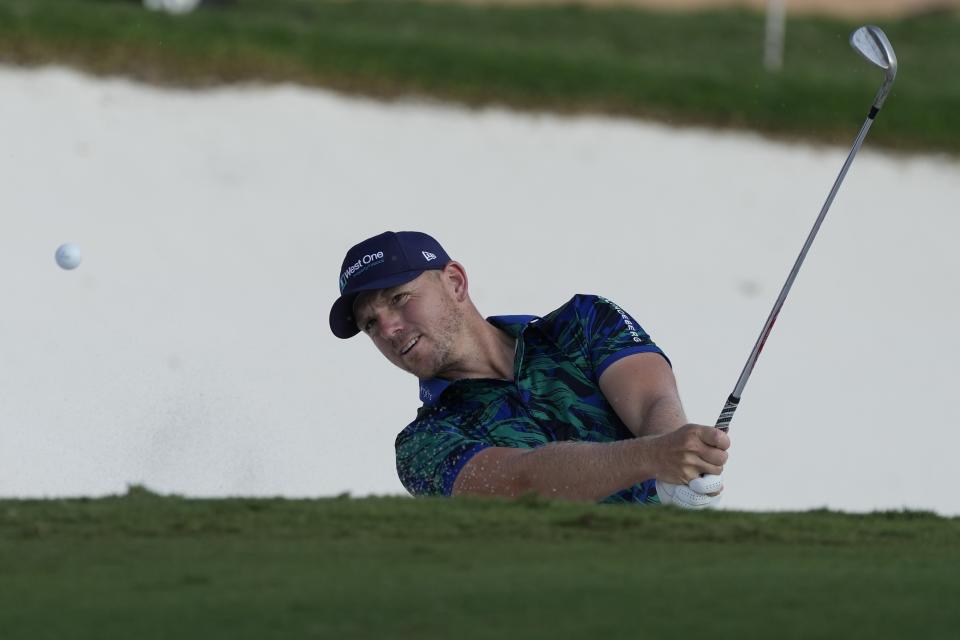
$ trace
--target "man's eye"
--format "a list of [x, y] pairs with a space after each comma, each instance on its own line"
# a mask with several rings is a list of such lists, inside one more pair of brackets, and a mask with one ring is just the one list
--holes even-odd
[[369, 319], [363, 326], [363, 331], [366, 333], [370, 333], [375, 323], [374, 319]]
[[408, 293], [399, 293], [394, 295], [391, 301], [394, 305], [402, 303], [408, 297]]

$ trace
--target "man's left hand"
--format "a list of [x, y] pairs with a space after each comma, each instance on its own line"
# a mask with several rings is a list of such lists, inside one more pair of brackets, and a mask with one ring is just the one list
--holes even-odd
[[687, 509], [697, 509], [714, 508], [719, 504], [723, 487], [722, 476], [708, 474], [692, 479], [688, 485], [678, 485], [657, 480], [656, 485], [657, 493], [662, 504], [676, 506]]

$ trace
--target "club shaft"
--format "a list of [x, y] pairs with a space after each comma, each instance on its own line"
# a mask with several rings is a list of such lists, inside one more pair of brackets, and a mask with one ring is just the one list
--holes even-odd
[[790, 272], [751, 352], [736, 384], [724, 407], [716, 424], [717, 429], [727, 431], [748, 380], [785, 301], [814, 240], [839, 189], [879, 110], [874, 106], [866, 119], [840, 172], [834, 183], [824, 204]]

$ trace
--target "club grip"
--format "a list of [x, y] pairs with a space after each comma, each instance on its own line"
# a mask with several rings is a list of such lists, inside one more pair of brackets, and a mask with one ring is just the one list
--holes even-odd
[[728, 398], [726, 402], [715, 426], [718, 429], [727, 433], [731, 421], [739, 403], [740, 399], [731, 394]]

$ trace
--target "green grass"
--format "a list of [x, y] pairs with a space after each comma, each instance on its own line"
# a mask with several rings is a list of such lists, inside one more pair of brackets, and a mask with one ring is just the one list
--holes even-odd
[[138, 488], [123, 497], [92, 500], [0, 501], [0, 634], [5, 640], [52, 638], [501, 638], [773, 637], [784, 638], [953, 638], [960, 621], [960, 520], [913, 512], [853, 515], [825, 512], [769, 514], [725, 512], [691, 513], [671, 509], [579, 505], [541, 501], [419, 500], [392, 498], [303, 500], [192, 500], [157, 496]]
[[[66, 63], [97, 73], [123, 74], [153, 82], [191, 86], [240, 81], [291, 81], [382, 97], [426, 95], [473, 105], [500, 104], [565, 112], [598, 112], [652, 117], [676, 123], [696, 123], [756, 129], [781, 136], [813, 138], [845, 144], [850, 143], [882, 78], [850, 50], [846, 38], [856, 25], [834, 20], [795, 17], [788, 25], [786, 69], [775, 75], [761, 69], [762, 16], [740, 11], [677, 15], [621, 9], [589, 9], [581, 7], [485, 7], [415, 3], [402, 0], [238, 0], [204, 8], [188, 16], [174, 17], [145, 11], [138, 0], [1, 0], [0, 5], [0, 60], [25, 64]], [[960, 15], [945, 12], [882, 24], [897, 49], [902, 70], [892, 97], [871, 136], [871, 143], [897, 148], [960, 151], [960, 78], [952, 71], [960, 66]]]

